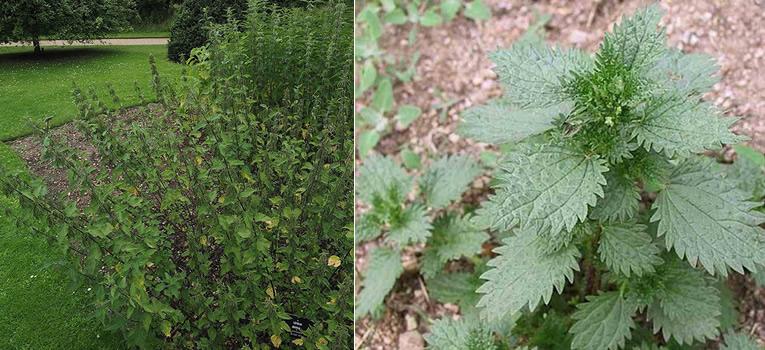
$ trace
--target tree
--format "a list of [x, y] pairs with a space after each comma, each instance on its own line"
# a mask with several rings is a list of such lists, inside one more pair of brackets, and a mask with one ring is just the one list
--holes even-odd
[[170, 39], [168, 45], [168, 58], [173, 61], [180, 61], [182, 56], [189, 57], [191, 49], [205, 45], [208, 41], [207, 24], [212, 23], [225, 23], [228, 19], [229, 9], [234, 17], [239, 20], [243, 19], [247, 12], [248, 4], [248, 0], [185, 0], [181, 6], [173, 22], [170, 32]]
[[0, 43], [20, 41], [33, 43], [36, 55], [41, 53], [40, 38], [46, 36], [64, 40], [85, 42], [99, 37], [111, 32], [120, 31], [129, 28], [129, 18], [136, 16], [135, 7], [133, 0], [17, 0], [0, 2]]

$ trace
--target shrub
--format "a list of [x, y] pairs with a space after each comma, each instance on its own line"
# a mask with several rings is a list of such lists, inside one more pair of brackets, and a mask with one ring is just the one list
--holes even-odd
[[[765, 241], [761, 225], [765, 219], [754, 193], [761, 188], [741, 179], [763, 176], [759, 167], [722, 165], [698, 153], [744, 140], [727, 129], [737, 119], [719, 116], [715, 108], [700, 98], [716, 81], [714, 64], [710, 57], [667, 49], [665, 35], [658, 25], [661, 14], [658, 7], [649, 7], [616, 25], [604, 40], [594, 57], [573, 49], [551, 48], [538, 41], [525, 41], [491, 55], [504, 90], [503, 98], [465, 112], [461, 134], [486, 143], [513, 144], [494, 173], [494, 193], [476, 212], [474, 224], [502, 235], [501, 243], [477, 285], [477, 304], [485, 327], [501, 324], [557, 299], [556, 308], [570, 313], [571, 349], [608, 350], [640, 346], [641, 342], [656, 343], [650, 331], [662, 334], [663, 343], [691, 344], [717, 338], [723, 329], [732, 327], [730, 313], [735, 313], [724, 280], [732, 270], [740, 274], [765, 266]], [[441, 321], [430, 339], [440, 339], [449, 328], [453, 334], [470, 331], [477, 338], [476, 324], [468, 322], [459, 326]], [[745, 337], [731, 336], [728, 342], [750, 342]], [[575, 290], [565, 289], [570, 282]]]
[[205, 45], [208, 41], [208, 27], [209, 23], [218, 24], [226, 22], [230, 16], [238, 20], [243, 19], [247, 11], [247, 0], [186, 0], [181, 5], [174, 19], [170, 29], [170, 39], [168, 43], [168, 58], [173, 61], [180, 62], [182, 57], [189, 58], [192, 49]]
[[[351, 9], [335, 4], [322, 8], [285, 10], [269, 9], [271, 16], [254, 15], [242, 34], [225, 25], [218, 27], [209, 48], [196, 50], [190, 72], [182, 77], [177, 88], [161, 79], [153, 66], [153, 84], [161, 108], [138, 108], [136, 117], [117, 118], [98, 101], [75, 88], [75, 99], [81, 113], [76, 122], [97, 151], [97, 164], [62, 140], [45, 135], [43, 155], [69, 173], [68, 191], [83, 199], [77, 203], [55, 193], [48, 194], [44, 182], [26, 173], [4, 171], [0, 178], [4, 192], [19, 199], [22, 209], [15, 218], [19, 226], [45, 236], [68, 253], [71, 270], [77, 281], [93, 288], [98, 317], [112, 329], [121, 331], [128, 345], [144, 348], [254, 349], [302, 344], [307, 349], [348, 349], [351, 343], [353, 278], [350, 254], [352, 247], [352, 150]], [[289, 72], [281, 72], [285, 52], [302, 52], [306, 41], [312, 42], [311, 53], [290, 58]], [[307, 319], [310, 326], [302, 335], [290, 336], [289, 320]], [[279, 48], [281, 53], [256, 49], [252, 45]], [[306, 37], [291, 42], [290, 36], [298, 34]]]

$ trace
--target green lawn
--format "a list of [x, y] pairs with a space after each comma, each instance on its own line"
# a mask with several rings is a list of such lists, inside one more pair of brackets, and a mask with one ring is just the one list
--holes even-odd
[[[1, 141], [23, 136], [31, 130], [25, 120], [40, 120], [46, 116], [54, 116], [55, 124], [61, 124], [72, 119], [75, 113], [70, 91], [73, 80], [84, 89], [94, 85], [105, 102], [109, 101], [106, 83], [111, 82], [126, 105], [139, 103], [133, 89], [133, 81], [138, 81], [147, 97], [151, 99], [148, 55], [153, 54], [157, 58], [160, 71], [167, 79], [177, 76], [182, 67], [165, 61], [165, 46], [122, 46], [118, 47], [97, 47], [47, 48], [43, 60], [30, 56], [30, 48], [0, 48], [0, 167], [25, 167], [14, 151]], [[92, 318], [92, 308], [87, 287], [72, 290], [66, 273], [56, 267], [63, 259], [62, 253], [48, 244], [43, 238], [31, 236], [27, 231], [21, 230], [5, 216], [4, 208], [19, 210], [16, 203], [0, 194], [0, 349], [84, 349], [120, 349], [114, 336], [104, 331], [98, 322]]]
[[[51, 248], [44, 239], [20, 231], [4, 214], [4, 210], [0, 209], [0, 349], [120, 349], [114, 336], [102, 330], [99, 323], [91, 317], [87, 287], [71, 290], [65, 273], [56, 268], [58, 262], [63, 261], [63, 256]], [[0, 142], [0, 166], [23, 167], [22, 163], [9, 147]], [[17, 209], [16, 203], [0, 195], [0, 208]]]
[[166, 61], [166, 47], [162, 45], [152, 46], [111, 46], [69, 47], [63, 48], [49, 47], [45, 49], [44, 57], [40, 60], [33, 57], [31, 47], [12, 47], [0, 48], [0, 121], [0, 141], [8, 140], [29, 134], [32, 129], [29, 120], [39, 121], [48, 116], [53, 116], [52, 124], [57, 125], [70, 121], [76, 112], [71, 95], [72, 81], [84, 89], [93, 85], [105, 102], [111, 102], [106, 86], [107, 82], [113, 84], [124, 105], [140, 103], [133, 89], [133, 82], [137, 81], [147, 98], [151, 98], [148, 56], [152, 53], [157, 60], [160, 74], [167, 76], [177, 76], [182, 66]]

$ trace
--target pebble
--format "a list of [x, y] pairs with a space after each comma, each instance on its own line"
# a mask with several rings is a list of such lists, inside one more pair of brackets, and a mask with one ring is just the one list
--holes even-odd
[[415, 331], [408, 331], [403, 333], [399, 336], [398, 343], [398, 349], [403, 350], [420, 350], [424, 349], [424, 340], [422, 336], [419, 332]]

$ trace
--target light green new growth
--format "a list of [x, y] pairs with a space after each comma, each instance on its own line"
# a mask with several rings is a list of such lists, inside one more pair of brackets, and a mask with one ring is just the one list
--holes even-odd
[[572, 341], [572, 349], [591, 350], [613, 350], [625, 346], [625, 341], [631, 338], [631, 329], [635, 327], [632, 317], [637, 310], [637, 305], [633, 302], [625, 299], [617, 292], [610, 292], [595, 296], [589, 296], [586, 303], [578, 304], [578, 309], [572, 316], [576, 321], [569, 331], [575, 335]]
[[377, 307], [383, 303], [385, 297], [395, 284], [399, 276], [404, 271], [399, 252], [390, 248], [378, 247], [369, 254], [369, 264], [365, 274], [363, 288], [356, 301], [356, 318], [362, 317], [369, 313], [374, 312]]

